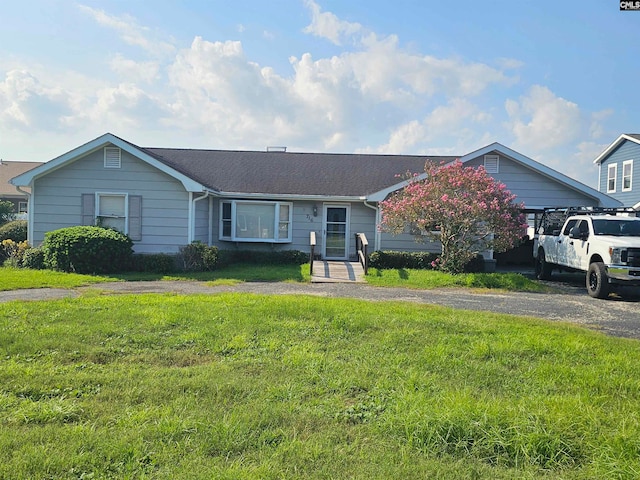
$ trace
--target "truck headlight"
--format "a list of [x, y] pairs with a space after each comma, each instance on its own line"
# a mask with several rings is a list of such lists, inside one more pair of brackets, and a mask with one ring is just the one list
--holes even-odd
[[612, 264], [625, 264], [627, 261], [627, 250], [622, 248], [615, 248], [611, 247], [609, 250], [611, 256], [611, 260]]

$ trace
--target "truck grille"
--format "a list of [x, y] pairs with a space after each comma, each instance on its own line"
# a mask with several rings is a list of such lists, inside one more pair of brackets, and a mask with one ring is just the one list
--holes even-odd
[[627, 249], [627, 264], [632, 267], [640, 267], [640, 248], [631, 248]]

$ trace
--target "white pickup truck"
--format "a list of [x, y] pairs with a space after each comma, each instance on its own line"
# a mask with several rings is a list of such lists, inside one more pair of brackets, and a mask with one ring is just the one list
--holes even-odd
[[605, 298], [619, 285], [640, 287], [640, 218], [635, 216], [635, 211], [628, 209], [599, 209], [595, 207], [578, 208], [550, 209], [545, 210], [537, 236], [534, 240], [533, 254], [535, 262], [536, 278], [541, 279], [549, 279], [553, 269], [573, 271], [581, 271], [586, 273], [586, 287], [590, 297]]

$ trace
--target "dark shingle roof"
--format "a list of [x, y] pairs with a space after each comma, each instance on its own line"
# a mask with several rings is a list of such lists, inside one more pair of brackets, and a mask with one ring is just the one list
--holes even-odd
[[174, 169], [211, 189], [224, 192], [307, 195], [346, 196], [364, 196], [382, 190], [400, 182], [398, 176], [408, 172], [423, 173], [426, 160], [450, 162], [458, 158], [451, 156], [418, 156], [396, 155], [344, 154], [240, 151], [152, 148], [141, 149]]
[[635, 139], [640, 141], [640, 134], [626, 134], [627, 136], [632, 137]]

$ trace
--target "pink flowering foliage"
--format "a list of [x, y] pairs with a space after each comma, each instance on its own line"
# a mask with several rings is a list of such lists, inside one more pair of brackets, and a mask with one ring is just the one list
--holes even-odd
[[[426, 178], [420, 180], [416, 175], [406, 174], [407, 184], [405, 188], [394, 193], [380, 204], [382, 215], [381, 230], [397, 234], [405, 232], [408, 226], [418, 230], [429, 240], [442, 242], [442, 253], [435, 266], [441, 270], [453, 273], [460, 273], [468, 262], [481, 252], [490, 249], [501, 252], [513, 247], [525, 233], [525, 218], [521, 211], [524, 205], [515, 203], [516, 196], [509, 192], [504, 184], [498, 182], [487, 174], [483, 167], [466, 167], [459, 160], [442, 166], [428, 161], [425, 167]], [[423, 239], [422, 235], [417, 235], [418, 240]]]

